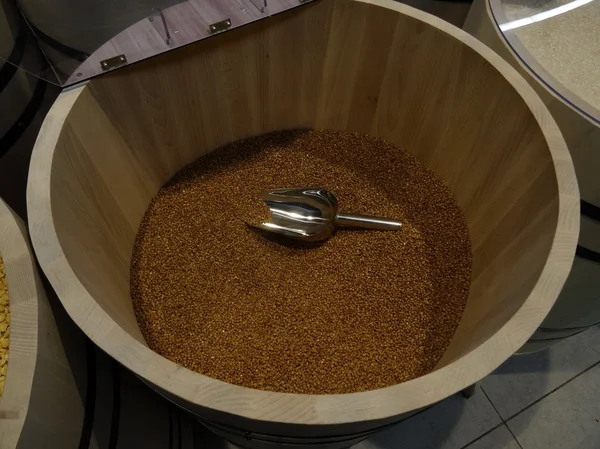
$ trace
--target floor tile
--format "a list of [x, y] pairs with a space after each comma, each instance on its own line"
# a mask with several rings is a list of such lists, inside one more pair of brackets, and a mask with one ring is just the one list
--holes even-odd
[[410, 418], [395, 426], [383, 432], [377, 434], [353, 447], [353, 449], [396, 449], [400, 447], [410, 449], [459, 449], [499, 424], [501, 420], [482, 391], [478, 388], [474, 395], [469, 399], [463, 398], [460, 394], [455, 395], [423, 412]]
[[548, 349], [534, 353], [514, 356], [506, 362], [493, 373], [482, 381], [482, 387], [502, 417], [508, 419], [532, 403], [594, 364], [600, 360], [600, 326], [595, 326], [587, 331], [557, 343]]
[[505, 425], [502, 425], [483, 437], [465, 447], [464, 449], [521, 449], [518, 443]]
[[524, 449], [596, 449], [600, 447], [600, 365], [596, 365], [588, 371], [582, 374], [529, 408], [506, 423]]

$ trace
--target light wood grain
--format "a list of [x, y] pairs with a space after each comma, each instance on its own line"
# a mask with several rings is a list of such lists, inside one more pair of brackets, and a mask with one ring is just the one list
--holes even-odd
[[[331, 443], [331, 435], [346, 435], [347, 441], [457, 392], [480, 380], [516, 351], [537, 328], [553, 304], [571, 268], [579, 227], [579, 196], [573, 168], [565, 143], [548, 111], [527, 83], [502, 59], [472, 37], [442, 20], [389, 0], [323, 0], [109, 74], [60, 95], [44, 123], [32, 158], [28, 190], [30, 229], [38, 259], [70, 315], [95, 343], [170, 399], [228, 433], [239, 435], [244, 431], [280, 442], [295, 442], [300, 438], [319, 437], [319, 448]], [[253, 390], [220, 382], [180, 367], [150, 351], [137, 327], [129, 295], [128, 269], [133, 241], [145, 209], [162, 184], [186, 163], [228, 142], [271, 131], [301, 127], [331, 128], [368, 133], [407, 149], [436, 171], [454, 192], [468, 222], [473, 246], [473, 281], [465, 315], [447, 352], [434, 372], [400, 385], [358, 394], [327, 396], [294, 395]]]
[[82, 423], [83, 408], [49, 303], [38, 275], [36, 265], [30, 249], [25, 225], [15, 213], [0, 199], [0, 253], [3, 259], [7, 282], [11, 312], [11, 327], [9, 357], [4, 393], [0, 401], [0, 447], [4, 449], [44, 447], [51, 441], [58, 447], [76, 447]]

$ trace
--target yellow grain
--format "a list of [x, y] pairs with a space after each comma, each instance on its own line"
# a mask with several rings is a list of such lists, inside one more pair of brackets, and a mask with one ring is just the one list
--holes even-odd
[[10, 330], [10, 308], [8, 302], [8, 293], [3, 261], [0, 254], [0, 399], [2, 396], [4, 388], [4, 383], [7, 370]]

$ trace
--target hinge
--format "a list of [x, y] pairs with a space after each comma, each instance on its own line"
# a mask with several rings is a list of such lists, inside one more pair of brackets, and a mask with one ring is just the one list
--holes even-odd
[[101, 61], [100, 62], [101, 67], [103, 71], [107, 71], [121, 66], [127, 64], [127, 60], [125, 56], [126, 55], [121, 55]]
[[231, 20], [229, 19], [225, 19], [225, 20], [212, 24], [209, 26], [209, 30], [210, 34], [215, 34], [226, 31], [227, 30], [231, 27]]

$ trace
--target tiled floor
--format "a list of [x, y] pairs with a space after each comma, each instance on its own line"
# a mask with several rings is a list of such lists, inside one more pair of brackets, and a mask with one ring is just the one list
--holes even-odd
[[549, 349], [531, 354], [514, 356], [483, 381], [472, 398], [467, 400], [457, 395], [441, 403], [381, 434], [376, 435], [356, 446], [355, 449], [524, 449], [600, 449], [600, 325], [569, 339], [559, 342]]

